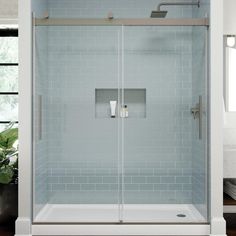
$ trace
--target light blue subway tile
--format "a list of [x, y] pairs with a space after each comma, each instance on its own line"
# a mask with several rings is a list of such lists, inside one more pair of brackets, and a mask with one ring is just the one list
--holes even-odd
[[69, 176], [79, 176], [80, 174], [80, 169], [78, 168], [67, 168], [66, 171], [66, 175]]
[[161, 168], [175, 168], [175, 162], [171, 161], [161, 161]]
[[167, 183], [165, 184], [170, 183], [175, 183], [175, 177], [169, 176], [163, 176], [165, 177], [161, 177], [161, 183]]
[[74, 177], [74, 183], [88, 183], [88, 177], [82, 176], [80, 177]]
[[154, 177], [146, 177], [146, 182], [149, 183], [160, 183], [161, 179], [161, 177], [157, 176], [159, 177], [156, 176], [152, 176]]
[[81, 185], [81, 190], [90, 190], [88, 191], [95, 190], [96, 189], [96, 185], [94, 184], [81, 184], [80, 187]]
[[168, 190], [168, 185], [166, 184], [153, 184], [154, 188], [154, 190], [160, 191], [163, 190]]
[[140, 184], [140, 191], [153, 191], [154, 187], [153, 184]]
[[191, 178], [189, 177], [184, 177], [186, 176], [180, 177], [177, 176], [176, 179], [176, 183], [191, 183]]
[[193, 168], [184, 168], [183, 171], [183, 175], [192, 175], [193, 170], [191, 169]]
[[168, 184], [168, 189], [171, 190], [183, 190], [183, 188], [182, 184]]
[[124, 189], [125, 191], [140, 190], [140, 185], [138, 184], [125, 184]]
[[109, 190], [112, 191], [119, 191], [119, 185], [117, 184], [109, 184]]
[[140, 175], [150, 176], [151, 174], [151, 177], [154, 173], [154, 169], [152, 168], [140, 168], [139, 171]]
[[91, 168], [84, 168], [80, 170], [80, 174], [83, 176], [86, 176], [95, 175], [95, 169]]
[[103, 182], [103, 178], [101, 177], [96, 176], [92, 177], [87, 177], [88, 181], [88, 183], [102, 183]]
[[79, 184], [66, 184], [66, 190], [73, 191], [77, 191], [81, 190], [81, 185]]
[[171, 176], [179, 176], [183, 174], [183, 170], [181, 168], [177, 169], [179, 168], [171, 168], [173, 169], [168, 169], [168, 174]]
[[96, 190], [100, 191], [103, 190], [110, 190], [110, 184], [96, 184]]
[[59, 183], [73, 183], [73, 179], [74, 181], [73, 177], [59, 177]]
[[102, 179], [103, 183], [117, 183], [118, 181], [118, 177], [114, 176], [111, 176], [107, 177], [103, 177]]
[[103, 168], [99, 168], [98, 170], [97, 168], [95, 172], [96, 176], [105, 176], [110, 175], [110, 169]]
[[57, 191], [61, 190], [64, 191], [65, 189], [65, 184], [52, 184], [52, 191]]
[[132, 177], [130, 176], [124, 176], [124, 183], [131, 183], [132, 181]]
[[61, 168], [53, 168], [51, 171], [52, 176], [65, 176], [65, 169]]
[[[183, 184], [183, 190], [192, 190], [194, 186], [192, 185], [194, 184]], [[199, 192], [199, 189], [198, 190]]]
[[160, 176], [164, 176], [169, 175], [168, 173], [168, 169], [166, 168], [160, 168], [158, 169], [154, 169], [154, 175]]
[[126, 176], [131, 175], [131, 176], [135, 175], [139, 175], [139, 169], [133, 168], [126, 168], [124, 171]]
[[146, 177], [132, 176], [132, 183], [146, 183]]
[[49, 176], [48, 179], [48, 183], [59, 183], [59, 177], [55, 177], [51, 176], [53, 177]]

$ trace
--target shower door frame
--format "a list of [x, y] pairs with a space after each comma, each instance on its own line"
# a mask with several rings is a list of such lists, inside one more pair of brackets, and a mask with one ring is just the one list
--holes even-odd
[[209, 27], [209, 18], [190, 18], [192, 19], [187, 18], [185, 19], [181, 18], [177, 19], [165, 18], [166, 19], [158, 18], [150, 18], [144, 19], [146, 18], [121, 19], [123, 18], [111, 19], [100, 19], [102, 18], [94, 19], [86, 19], [80, 18], [76, 19], [64, 18], [34, 18], [35, 27], [36, 26], [204, 26]]
[[[157, 225], [111, 225], [107, 224], [101, 225], [85, 225], [51, 224], [35, 225], [32, 221], [32, 130], [32, 108], [31, 104], [32, 94], [32, 89], [31, 85], [32, 79], [32, 29], [31, 12], [37, 8], [33, 5], [31, 0], [27, 0], [19, 3], [19, 44], [22, 49], [19, 53], [19, 78], [20, 82], [19, 87], [19, 101], [20, 105], [19, 116], [20, 152], [19, 169], [19, 214], [16, 223], [16, 236], [27, 235], [27, 236], [36, 235], [132, 235], [174, 235], [178, 234], [183, 235], [225, 235], [225, 222], [223, 218], [222, 194], [223, 190], [222, 183], [223, 173], [222, 160], [222, 138], [223, 134], [220, 128], [223, 122], [221, 102], [222, 104], [222, 85], [221, 81], [223, 72], [222, 67], [223, 65], [222, 60], [223, 52], [221, 49], [223, 42], [222, 38], [223, 32], [223, 0], [210, 0], [210, 16], [211, 20], [210, 41], [210, 48], [215, 50], [210, 50], [210, 80], [211, 84], [210, 91], [210, 131], [210, 160], [215, 159], [210, 164], [210, 200], [211, 209], [210, 214], [210, 223], [207, 225], [183, 225], [179, 224]], [[38, 14], [44, 14], [39, 12], [43, 9], [39, 9]]]
[[[124, 41], [124, 27], [132, 27], [139, 26], [137, 27], [154, 26], [173, 26], [193, 26], [206, 27], [206, 39], [204, 39], [207, 47], [208, 36], [209, 18], [183, 19], [159, 19], [154, 18], [142, 19], [97, 19], [53, 19], [48, 18], [42, 19], [32, 17], [33, 26], [32, 28], [33, 36], [33, 81], [35, 77], [35, 58], [34, 60], [35, 52], [35, 36], [36, 32], [35, 27], [38, 26], [105, 26], [113, 26], [120, 27], [121, 32], [119, 33], [121, 38], [119, 40], [121, 44], [118, 50], [122, 51], [121, 55], [118, 58], [118, 67], [122, 67], [120, 77], [121, 88], [118, 81], [118, 94], [120, 93], [119, 90], [123, 91], [124, 77], [124, 64], [123, 66], [124, 58]], [[163, 222], [153, 221], [147, 221], [129, 222], [123, 221], [124, 209], [124, 172], [123, 168], [124, 164], [123, 137], [123, 128], [121, 128], [121, 138], [118, 133], [118, 139], [121, 144], [121, 149], [120, 154], [118, 158], [118, 193], [118, 217], [117, 222], [111, 221], [86, 222], [80, 221], [75, 223], [80, 225], [85, 224], [118, 224], [116, 223], [125, 224], [137, 224], [137, 223], [145, 225], [156, 224], [168, 224]], [[208, 217], [205, 222], [181, 222], [181, 224], [192, 224], [196, 225], [203, 224], [207, 224], [210, 218]], [[121, 92], [121, 95], [118, 95], [118, 104], [124, 105], [124, 101], [123, 92]], [[47, 224], [47, 222], [42, 221], [36, 222], [33, 216], [32, 221], [36, 224]], [[209, 207], [208, 194], [206, 190], [207, 207]], [[208, 155], [206, 155], [206, 168], [208, 168]], [[124, 120], [120, 119], [121, 127], [123, 127]], [[33, 191], [33, 199], [35, 198], [34, 187], [32, 189]], [[33, 147], [33, 156], [35, 156], [35, 147]], [[53, 224], [58, 222], [51, 221], [53, 222], [48, 222], [48, 224]], [[34, 85], [35, 83], [33, 82], [33, 93], [35, 92]], [[207, 74], [205, 80], [208, 81], [208, 76]], [[33, 201], [32, 207], [34, 210], [34, 200]], [[74, 222], [65, 222], [69, 224], [71, 223], [74, 224]], [[172, 224], [178, 224], [178, 221], [177, 221]], [[35, 178], [33, 174], [33, 184]], [[206, 72], [209, 70], [206, 66]], [[34, 165], [34, 158], [33, 160], [33, 167]], [[207, 211], [209, 216], [209, 209]], [[208, 176], [209, 171], [207, 171]], [[208, 55], [208, 52], [205, 53]], [[33, 114], [32, 119], [33, 121]]]

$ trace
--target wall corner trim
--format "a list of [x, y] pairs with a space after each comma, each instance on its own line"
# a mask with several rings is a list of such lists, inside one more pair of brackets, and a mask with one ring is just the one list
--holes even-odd
[[211, 221], [211, 234], [212, 236], [215, 235], [221, 236], [222, 235], [227, 235], [225, 234], [226, 224], [225, 219], [223, 217], [219, 217], [217, 218], [213, 218]]
[[18, 217], [15, 223], [16, 230], [15, 231], [15, 236], [31, 236], [31, 220], [28, 218]]

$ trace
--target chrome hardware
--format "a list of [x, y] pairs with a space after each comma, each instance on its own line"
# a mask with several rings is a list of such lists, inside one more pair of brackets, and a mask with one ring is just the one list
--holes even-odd
[[42, 95], [38, 95], [38, 139], [41, 140], [42, 140], [42, 118], [43, 120], [42, 115], [43, 102]]
[[191, 112], [193, 116], [194, 119], [197, 119], [198, 117], [199, 121], [199, 138], [201, 141], [202, 137], [202, 117], [203, 113], [202, 106], [202, 97], [200, 94], [199, 99], [199, 103], [197, 103], [195, 107], [191, 108]]
[[192, 108], [191, 111], [192, 114], [194, 119], [196, 119], [198, 117], [199, 113], [199, 104], [197, 104], [196, 107]]

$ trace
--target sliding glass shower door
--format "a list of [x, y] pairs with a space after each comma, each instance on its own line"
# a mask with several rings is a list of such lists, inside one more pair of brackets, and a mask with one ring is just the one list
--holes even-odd
[[36, 26], [35, 30], [33, 100], [34, 133], [33, 137], [34, 163], [34, 223], [55, 223], [59, 222], [76, 223], [189, 223], [206, 222], [208, 213], [207, 190], [207, 117], [208, 110], [207, 101], [207, 40], [206, 28], [201, 26], [123, 26], [119, 25], [107, 26]]
[[207, 103], [208, 98], [207, 93], [207, 31], [205, 27], [171, 26], [124, 26], [123, 31], [123, 58], [124, 72], [122, 105], [128, 107], [128, 117], [122, 119], [123, 175], [123, 222], [198, 222], [206, 222], [208, 205], [207, 196], [207, 121], [208, 108]]
[[[119, 222], [120, 185], [119, 172], [119, 162], [120, 148], [119, 133], [120, 126], [118, 117], [111, 118], [110, 101], [119, 102], [121, 68], [120, 27], [52, 26], [37, 26], [35, 38], [35, 58], [34, 109], [34, 221], [39, 222]], [[115, 111], [117, 117], [118, 104], [116, 104]]]

